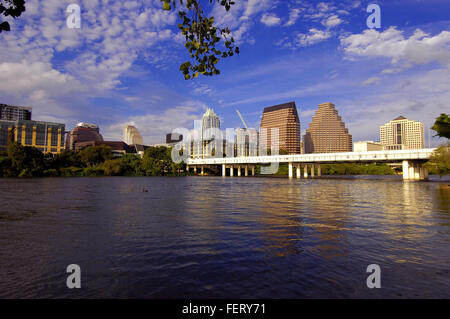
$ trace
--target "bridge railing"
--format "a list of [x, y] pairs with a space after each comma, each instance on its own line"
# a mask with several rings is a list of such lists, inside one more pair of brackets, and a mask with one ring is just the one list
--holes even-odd
[[429, 160], [435, 150], [436, 149], [417, 149], [413, 150], [378, 151], [364, 152], [329, 153], [301, 154], [246, 157], [205, 158], [203, 159], [188, 159], [186, 164], [191, 165], [211, 165], [234, 164], [259, 164], [282, 163], [325, 163], [348, 162], [400, 162], [404, 160]]

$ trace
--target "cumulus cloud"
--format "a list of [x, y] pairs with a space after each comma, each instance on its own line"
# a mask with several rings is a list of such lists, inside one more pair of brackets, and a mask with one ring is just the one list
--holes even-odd
[[268, 13], [262, 15], [261, 20], [262, 23], [269, 27], [274, 26], [280, 24], [281, 20], [281, 19], [274, 14]]
[[344, 21], [340, 19], [338, 15], [332, 15], [323, 21], [323, 24], [329, 28], [332, 28], [337, 26], [343, 22]]
[[309, 33], [305, 34], [299, 33], [297, 36], [297, 40], [299, 45], [302, 46], [307, 46], [315, 44], [323, 41], [331, 37], [331, 33], [329, 31], [325, 30], [319, 30], [315, 28], [310, 28]]
[[[301, 16], [302, 21], [312, 26], [309, 29], [309, 33], [304, 33], [294, 32], [292, 36], [284, 37], [276, 43], [277, 46], [281, 46], [295, 50], [297, 48], [316, 44], [337, 35], [341, 30], [337, 27], [346, 22], [340, 16], [351, 14], [348, 10], [354, 9], [353, 5], [350, 1], [330, 2], [316, 2], [295, 1], [295, 7], [290, 9], [289, 14], [289, 20], [283, 25], [287, 27], [294, 25]], [[320, 27], [316, 25], [322, 25]]]
[[[82, 9], [81, 20], [81, 29], [69, 29], [66, 24], [66, 7], [74, 1], [68, 0], [27, 0], [27, 9], [21, 18], [12, 22], [14, 31], [3, 34], [0, 38], [1, 53], [0, 58], [0, 79], [3, 83], [0, 90], [4, 98], [16, 97], [14, 101], [25, 101], [34, 107], [34, 114], [43, 114], [42, 110], [47, 110], [49, 105], [56, 105], [56, 98], [60, 106], [52, 108], [56, 116], [68, 115], [72, 98], [58, 99], [61, 95], [96, 96], [110, 93], [121, 86], [121, 79], [133, 66], [139, 57], [152, 50], [155, 61], [161, 59], [161, 55], [175, 47], [181, 46], [172, 30], [177, 18], [176, 13], [161, 10], [161, 1], [152, 0], [118, 1], [82, 0], [78, 2]], [[144, 60], [152, 64], [150, 56]], [[160, 47], [166, 51], [160, 52]]]
[[2, 51], [0, 62], [18, 62], [24, 60], [32, 62], [40, 61], [51, 62], [57, 52], [72, 52], [73, 60], [66, 65], [59, 65], [59, 69], [69, 73], [90, 87], [111, 88], [121, 83], [118, 79], [135, 61], [139, 54], [158, 43], [172, 39], [174, 35], [169, 27], [176, 23], [176, 13], [161, 10], [161, 4], [156, 1], [117, 1], [113, 4], [107, 1], [85, 0], [80, 4], [83, 9], [81, 19], [81, 29], [69, 29], [66, 25], [66, 7], [73, 1], [67, 0], [28, 0], [27, 5], [27, 11], [21, 19], [17, 20], [14, 33], [8, 33], [0, 38], [0, 44]]
[[[254, 43], [254, 39], [249, 32], [253, 24], [251, 20], [258, 19], [260, 14], [265, 14], [267, 10], [273, 7], [274, 5], [273, 1], [269, 0], [244, 0], [240, 1], [236, 1], [235, 3], [227, 13], [220, 4], [216, 3], [214, 5], [211, 15], [214, 16], [216, 25], [222, 27], [226, 26], [230, 28], [232, 35], [238, 43], [246, 42], [251, 44]], [[277, 20], [272, 18], [267, 20], [268, 24], [273, 23]], [[281, 22], [278, 20], [277, 24]]]
[[407, 66], [410, 64], [424, 64], [436, 61], [443, 65], [450, 64], [450, 31], [443, 31], [439, 34], [434, 36], [425, 33], [418, 28], [410, 37], [405, 36], [404, 32], [399, 30], [395, 27], [391, 27], [384, 31], [378, 31], [374, 29], [366, 30], [360, 34], [355, 34], [341, 38], [341, 46], [348, 58], [362, 57], [373, 58], [382, 57], [391, 59], [392, 64], [396, 64], [402, 61]]
[[260, 12], [269, 8], [271, 4], [272, 0], [248, 0], [246, 8], [244, 14], [245, 17], [249, 17]]
[[49, 92], [53, 92], [52, 95], [59, 95], [71, 90], [75, 87], [79, 87], [79, 84], [71, 75], [65, 74], [53, 69], [49, 63], [41, 62], [28, 62], [24, 60], [19, 63], [0, 63], [0, 87], [0, 92], [13, 95], [20, 96], [31, 94], [41, 99]]
[[201, 111], [205, 109], [206, 105], [204, 103], [197, 101], [187, 101], [186, 103], [172, 107], [160, 113], [150, 113], [140, 116], [133, 116], [104, 128], [104, 136], [109, 139], [120, 140], [122, 139], [122, 133], [125, 126], [130, 123], [134, 123], [143, 137], [145, 144], [152, 144], [165, 143], [164, 138], [166, 134], [170, 133], [177, 128], [185, 128], [189, 131], [193, 126], [194, 120], [198, 120], [201, 119]]

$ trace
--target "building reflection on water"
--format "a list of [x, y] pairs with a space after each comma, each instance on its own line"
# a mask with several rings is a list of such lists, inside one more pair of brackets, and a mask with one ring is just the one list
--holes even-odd
[[[303, 181], [285, 181], [281, 179], [280, 183], [263, 185], [259, 190], [259, 196], [261, 200], [261, 212], [259, 220], [263, 228], [262, 233], [266, 243], [265, 249], [280, 256], [302, 253], [306, 248], [310, 254], [317, 254], [325, 258], [333, 258], [345, 255], [343, 247], [345, 240], [342, 232], [346, 227], [346, 220], [349, 212], [344, 208], [347, 204], [346, 196], [342, 194], [336, 188], [320, 187], [313, 182]], [[310, 242], [317, 242], [312, 247]]]

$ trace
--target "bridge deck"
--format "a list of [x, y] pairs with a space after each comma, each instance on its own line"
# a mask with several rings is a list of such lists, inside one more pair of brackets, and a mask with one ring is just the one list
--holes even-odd
[[401, 162], [405, 160], [418, 161], [425, 161], [429, 160], [435, 149], [416, 149], [414, 150], [380, 151], [364, 152], [329, 153], [306, 154], [288, 155], [259, 156], [255, 157], [234, 157], [216, 158], [194, 159], [187, 159], [187, 165], [201, 165], [256, 164], [285, 163], [329, 163], [352, 162]]

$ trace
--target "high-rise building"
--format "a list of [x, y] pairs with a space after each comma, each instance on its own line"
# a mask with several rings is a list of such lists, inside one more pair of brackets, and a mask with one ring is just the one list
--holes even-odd
[[135, 126], [127, 125], [124, 130], [124, 142], [129, 145], [142, 145], [143, 143], [143, 139], [138, 130]]
[[352, 137], [349, 133], [337, 111], [334, 104], [330, 103], [319, 104], [319, 108], [315, 113], [304, 137], [304, 143], [305, 153], [324, 153], [347, 152], [352, 152]]
[[216, 136], [217, 131], [220, 130], [220, 120], [218, 116], [214, 113], [213, 109], [208, 108], [206, 112], [203, 114], [199, 130], [198, 132], [194, 132], [194, 140], [193, 138], [191, 153], [193, 158], [204, 158], [213, 157], [219, 149], [223, 152], [223, 141]]
[[236, 156], [239, 157], [258, 156], [258, 131], [255, 129], [240, 128], [236, 130], [236, 139], [235, 143], [236, 147]]
[[97, 142], [103, 142], [103, 137], [99, 132], [99, 128], [96, 124], [82, 123], [78, 123], [74, 129], [67, 134], [66, 141], [66, 149], [75, 151], [77, 149], [76, 145], [77, 143], [92, 142], [92, 141]]
[[31, 120], [32, 110], [32, 108], [30, 107], [16, 106], [4, 104], [0, 104], [0, 120], [14, 121], [19, 120]]
[[[301, 153], [300, 139], [300, 122], [295, 102], [290, 102], [282, 104], [264, 108], [260, 128], [260, 146], [266, 147], [270, 149], [272, 144], [276, 145], [277, 143], [280, 150], [285, 150], [290, 154], [297, 154]], [[278, 129], [278, 144], [274, 139], [272, 136], [272, 129]]]
[[27, 120], [5, 121], [0, 119], [0, 150], [6, 150], [8, 146], [8, 142], [12, 140], [19, 143], [24, 146], [33, 146], [45, 153], [60, 153], [64, 148], [65, 125], [63, 124], [47, 122]]
[[424, 123], [409, 120], [402, 116], [400, 116], [380, 127], [380, 140], [386, 150], [418, 149], [425, 148]]
[[205, 141], [211, 140], [213, 138], [213, 134], [211, 130], [209, 129], [216, 129], [214, 128], [220, 129], [220, 120], [218, 116], [214, 113], [213, 109], [208, 108], [206, 112], [204, 114], [202, 118], [201, 128], [202, 140]]

